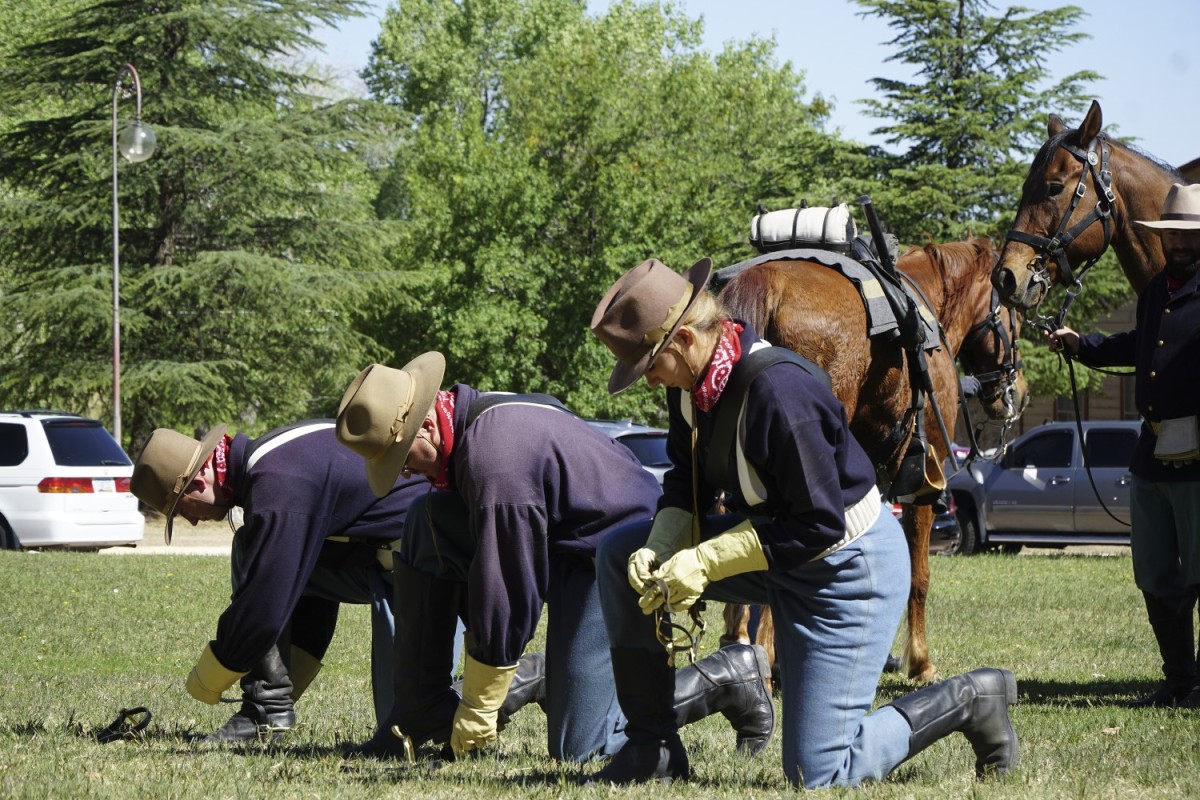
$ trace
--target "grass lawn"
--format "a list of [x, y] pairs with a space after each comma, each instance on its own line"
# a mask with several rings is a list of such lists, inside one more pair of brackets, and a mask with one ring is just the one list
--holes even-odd
[[[683, 729], [693, 768], [693, 782], [669, 787], [579, 788], [573, 778], [596, 768], [554, 763], [544, 755], [544, 720], [535, 706], [519, 713], [488, 756], [459, 763], [393, 764], [342, 760], [338, 748], [369, 737], [373, 727], [369, 687], [369, 626], [365, 607], [346, 607], [324, 669], [297, 708], [302, 725], [280, 745], [234, 748], [199, 745], [190, 740], [219, 726], [237, 706], [210, 707], [192, 700], [183, 689], [185, 676], [210, 637], [229, 594], [228, 565], [224, 558], [174, 555], [112, 557], [93, 554], [0, 552], [0, 585], [5, 586], [0, 628], [0, 798], [444, 798], [644, 796], [679, 797], [774, 797], [794, 794], [781, 769], [778, 736], [758, 760], [737, 757], [732, 730], [720, 715]], [[1174, 798], [1200, 795], [1200, 710], [1126, 710], [1123, 700], [1154, 688], [1160, 676], [1156, 651], [1139, 596], [1133, 587], [1129, 557], [1043, 555], [934, 558], [929, 620], [930, 651], [944, 676], [987, 665], [1010, 668], [1017, 674], [1022, 702], [1012, 711], [1021, 746], [1021, 763], [1004, 781], [976, 784], [970, 747], [961, 735], [938, 743], [900, 767], [886, 782], [828, 794], [872, 798]], [[155, 715], [144, 740], [99, 745], [94, 738], [124, 707], [147, 706]], [[878, 693], [881, 704], [909, 690], [906, 680], [885, 674]], [[720, 624], [720, 607], [712, 603], [706, 650], [714, 647]]]

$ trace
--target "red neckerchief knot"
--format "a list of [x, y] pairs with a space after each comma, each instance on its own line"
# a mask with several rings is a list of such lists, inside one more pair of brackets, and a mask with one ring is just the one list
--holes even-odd
[[693, 391], [696, 403], [700, 410], [706, 413], [710, 411], [719, 399], [728, 381], [733, 368], [740, 359], [742, 354], [740, 335], [743, 331], [742, 325], [728, 319], [721, 322], [722, 332], [703, 379], [694, 387]]
[[1177, 278], [1169, 273], [1166, 276], [1166, 283], [1168, 295], [1168, 298], [1172, 298], [1187, 282], [1187, 279]]
[[228, 464], [228, 456], [233, 437], [226, 433], [206, 462], [205, 466], [211, 466], [214, 476], [214, 495], [220, 505], [232, 502], [234, 491], [232, 486], [227, 482]]
[[436, 412], [435, 416], [441, 441], [440, 453], [441, 459], [441, 465], [437, 477], [431, 481], [435, 489], [442, 490], [447, 490], [451, 489], [449, 474], [450, 459], [454, 443], [454, 435], [453, 420], [456, 397], [453, 391], [438, 390], [435, 403]]

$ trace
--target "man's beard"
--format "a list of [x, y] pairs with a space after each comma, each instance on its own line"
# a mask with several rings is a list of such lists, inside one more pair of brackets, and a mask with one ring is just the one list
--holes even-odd
[[1168, 253], [1165, 268], [1168, 274], [1179, 280], [1188, 280], [1194, 276], [1200, 268], [1200, 261], [1192, 251], [1185, 253]]

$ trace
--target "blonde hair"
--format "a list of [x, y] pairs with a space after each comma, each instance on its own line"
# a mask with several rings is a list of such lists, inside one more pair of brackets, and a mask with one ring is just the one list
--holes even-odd
[[683, 318], [681, 325], [691, 328], [693, 332], [707, 335], [717, 329], [721, 322], [730, 318], [729, 313], [717, 296], [708, 289], [702, 289]]

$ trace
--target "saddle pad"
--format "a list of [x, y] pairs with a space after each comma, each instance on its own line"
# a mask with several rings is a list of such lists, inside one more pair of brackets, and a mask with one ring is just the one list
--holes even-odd
[[[793, 260], [813, 261], [834, 269], [855, 284], [864, 303], [868, 319], [868, 338], [898, 329], [899, 323], [879, 281], [865, 265], [843, 254], [821, 249], [791, 249], [764, 254], [715, 271], [711, 280], [711, 289], [718, 291], [735, 276], [747, 268], [770, 261]], [[916, 304], [925, 332], [926, 350], [933, 350], [940, 346], [938, 322], [933, 313], [905, 282], [903, 286], [906, 295]]]
[[847, 205], [843, 203], [833, 207], [810, 207], [779, 210], [756, 215], [751, 219], [749, 243], [761, 252], [806, 246], [828, 248], [840, 251], [848, 251], [857, 232], [854, 220]]

